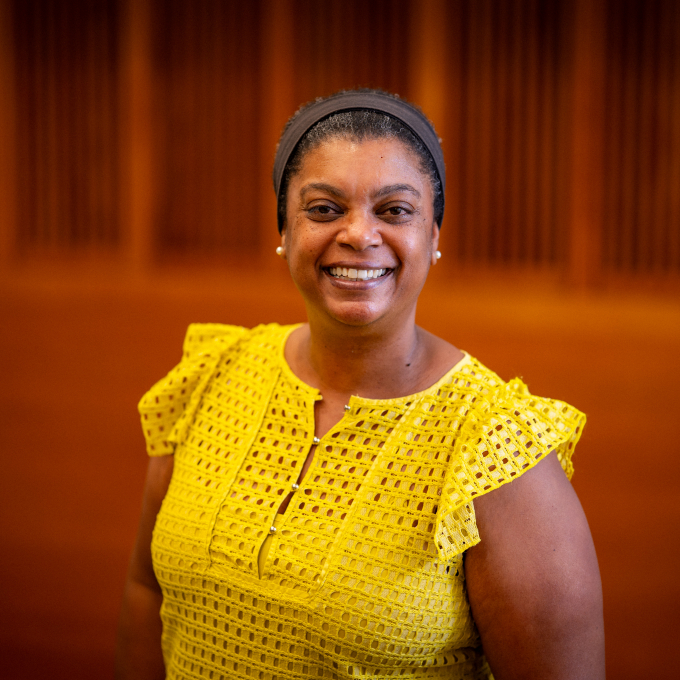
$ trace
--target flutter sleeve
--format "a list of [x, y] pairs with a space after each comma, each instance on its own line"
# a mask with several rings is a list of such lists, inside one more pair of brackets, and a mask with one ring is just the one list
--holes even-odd
[[205, 385], [222, 354], [247, 331], [244, 328], [219, 324], [190, 324], [183, 345], [183, 355], [179, 364], [149, 390], [142, 398], [138, 406], [148, 454], [152, 456], [160, 456], [174, 453], [178, 433], [194, 411]]
[[475, 519], [473, 500], [520, 476], [554, 450], [566, 474], [570, 479], [573, 473], [572, 454], [581, 434], [586, 419], [584, 414], [564, 402], [532, 396], [523, 381], [515, 379], [478, 398], [466, 417], [456, 441], [450, 467], [447, 472], [435, 524], [435, 540], [440, 558], [445, 561], [480, 542]]

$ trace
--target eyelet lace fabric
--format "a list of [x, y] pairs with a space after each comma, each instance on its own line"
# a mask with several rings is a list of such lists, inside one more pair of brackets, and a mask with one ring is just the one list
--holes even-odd
[[[181, 363], [145, 395], [139, 405], [149, 455], [175, 455], [173, 476], [155, 526], [152, 547], [155, 573], [163, 590], [163, 648], [168, 679], [247, 678], [274, 680], [309, 678], [490, 678], [467, 600], [462, 560], [464, 551], [479, 542], [473, 498], [506, 484], [555, 450], [568, 476], [572, 474], [571, 456], [586, 419], [583, 414], [563, 402], [533, 397], [519, 379], [506, 383], [469, 355], [433, 386], [417, 394], [385, 401], [352, 397], [344, 418], [318, 442], [313, 462], [297, 490], [292, 488], [314, 439], [314, 404], [321, 394], [294, 377], [283, 357], [284, 342], [294, 327], [261, 326], [251, 330], [214, 324], [193, 324], [188, 331]], [[295, 493], [284, 515], [276, 513], [291, 489]], [[264, 561], [257, 562], [263, 545], [270, 535]]]

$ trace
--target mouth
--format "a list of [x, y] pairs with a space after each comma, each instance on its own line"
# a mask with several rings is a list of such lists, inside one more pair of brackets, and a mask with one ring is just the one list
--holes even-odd
[[326, 269], [330, 276], [338, 280], [351, 281], [367, 281], [381, 278], [387, 275], [392, 270], [388, 268], [374, 269], [361, 269], [341, 267], [331, 267]]

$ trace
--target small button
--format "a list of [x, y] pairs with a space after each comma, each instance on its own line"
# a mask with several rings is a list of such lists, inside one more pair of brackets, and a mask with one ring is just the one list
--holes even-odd
[[277, 530], [275, 526], [271, 526], [269, 531], [271, 534], [276, 533]]
[[313, 439], [313, 443], [315, 444], [319, 444], [320, 443], [320, 439], [319, 438], [315, 436]]
[[292, 484], [292, 489], [293, 491], [297, 491], [299, 488], [299, 484], [295, 483]]
[[345, 405], [344, 408], [347, 412], [348, 411], [351, 409], [350, 405]]

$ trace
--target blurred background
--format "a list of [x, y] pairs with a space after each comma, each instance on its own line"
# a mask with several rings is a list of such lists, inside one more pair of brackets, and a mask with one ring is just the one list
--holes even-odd
[[677, 678], [680, 665], [680, 478], [677, 472], [680, 353], [680, 2], [671, 0], [0, 0], [0, 542], [0, 675], [7, 680], [110, 678], [119, 601], [140, 507], [146, 458], [135, 406], [141, 395], [179, 360], [186, 324], [197, 320], [249, 325], [304, 320], [304, 309], [278, 256], [271, 169], [277, 137], [285, 121], [301, 103], [346, 87], [369, 86], [389, 89], [420, 104], [440, 131], [447, 160], [447, 205], [441, 244], [443, 255], [421, 297], [419, 323], [472, 353], [506, 379], [521, 375], [534, 393], [567, 400], [588, 413], [589, 421], [576, 458], [575, 485], [591, 523], [603, 575], [609, 678]]

